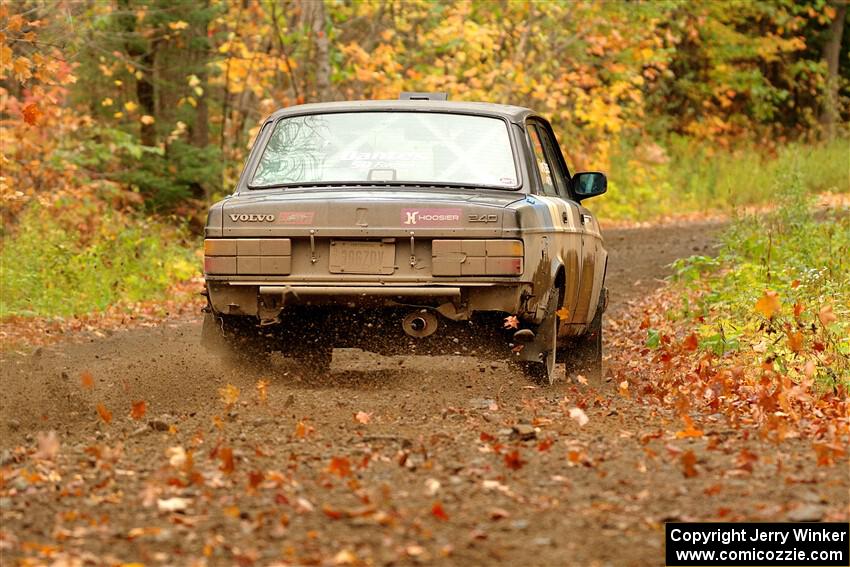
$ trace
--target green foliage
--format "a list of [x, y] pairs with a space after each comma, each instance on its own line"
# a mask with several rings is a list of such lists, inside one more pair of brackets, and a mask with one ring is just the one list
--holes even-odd
[[152, 221], [124, 216], [105, 210], [99, 224], [93, 231], [83, 232], [67, 219], [52, 217], [55, 212], [48, 213], [34, 206], [25, 211], [16, 233], [3, 239], [0, 255], [0, 279], [3, 285], [3, 292], [0, 298], [0, 317], [15, 315], [67, 316], [102, 310], [120, 300], [130, 302], [163, 297], [169, 286], [197, 275], [200, 269], [192, 247], [187, 241], [185, 232]]
[[690, 301], [683, 308], [684, 315], [700, 317], [700, 346], [719, 355], [738, 349], [757, 354], [759, 362], [772, 363], [784, 373], [800, 374], [804, 365], [810, 363], [821, 384], [827, 386], [839, 380], [850, 385], [850, 217], [843, 210], [815, 216], [811, 194], [807, 191], [802, 168], [785, 168], [785, 173], [778, 173], [774, 194], [780, 206], [772, 213], [743, 217], [733, 224], [724, 235], [721, 255], [711, 262], [701, 255], [676, 262], [673, 267], [677, 278], [699, 292], [696, 310]]

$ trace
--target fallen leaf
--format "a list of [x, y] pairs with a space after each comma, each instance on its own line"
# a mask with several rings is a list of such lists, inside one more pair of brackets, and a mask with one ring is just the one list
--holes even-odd
[[795, 353], [799, 353], [803, 351], [804, 336], [800, 331], [788, 332], [788, 345], [790, 350]]
[[189, 504], [189, 499], [178, 497], [174, 497], [167, 499], [157, 499], [157, 507], [159, 511], [168, 512], [177, 512], [186, 510]]
[[513, 315], [508, 315], [510, 316], [505, 317], [503, 325], [505, 329], [517, 329], [519, 325], [519, 321], [517, 317]]
[[143, 418], [146, 412], [146, 403], [144, 400], [132, 402], [132, 406], [130, 414], [133, 420], [139, 420]]
[[426, 489], [426, 493], [431, 496], [435, 496], [441, 487], [440, 481], [434, 478], [430, 478], [425, 481]]
[[448, 521], [449, 517], [446, 513], [441, 503], [439, 502], [435, 502], [432, 507], [431, 514], [435, 517], [443, 521]]
[[34, 459], [43, 460], [54, 460], [58, 453], [60, 448], [60, 442], [58, 436], [55, 431], [52, 430], [46, 433], [42, 432], [37, 433], [37, 451], [32, 455]]
[[538, 451], [543, 452], [547, 451], [550, 449], [554, 442], [552, 439], [545, 439], [539, 442], [537, 447]]
[[303, 439], [313, 431], [313, 428], [309, 426], [303, 421], [299, 421], [296, 425], [295, 432], [295, 436], [298, 438]]
[[759, 460], [759, 456], [751, 452], [745, 448], [742, 449], [737, 458], [736, 463], [737, 468], [745, 471], [752, 472], [753, 470], [753, 464]]
[[261, 471], [250, 471], [249, 474], [249, 488], [254, 491], [263, 481], [265, 478], [265, 474]]
[[756, 310], [770, 320], [774, 315], [780, 311], [781, 305], [779, 298], [778, 293], [774, 291], [766, 290], [761, 298], [756, 302], [755, 307]]
[[577, 407], [569, 409], [569, 417], [574, 420], [582, 427], [588, 423], [589, 419], [583, 410]]
[[230, 406], [236, 403], [239, 399], [240, 391], [237, 387], [229, 383], [227, 385], [219, 389], [218, 391], [221, 400], [225, 405]]
[[564, 320], [568, 320], [570, 316], [570, 312], [568, 308], [564, 307], [562, 307], [555, 312], [559, 319]]
[[515, 449], [511, 452], [504, 455], [504, 462], [507, 467], [512, 470], [518, 470], [523, 467], [526, 462], [521, 457], [519, 451]]
[[175, 468], [180, 468], [184, 466], [187, 460], [187, 454], [184, 448], [180, 446], [166, 448], [166, 455], [169, 460], [170, 465]]
[[696, 461], [696, 456], [694, 452], [689, 450], [682, 454], [680, 458], [683, 468], [683, 473], [686, 478], [691, 478], [697, 476], [697, 471], [695, 467]]
[[111, 423], [112, 419], [112, 412], [105, 407], [102, 403], [97, 405], [97, 412], [102, 420], [107, 424]]
[[489, 512], [490, 519], [495, 521], [498, 520], [510, 517], [510, 513], [506, 510], [502, 508], [492, 508]]
[[689, 416], [685, 415], [681, 417], [685, 423], [686, 427], [681, 431], [676, 432], [676, 438], [680, 439], [683, 438], [688, 438], [701, 437], [705, 434], [703, 431], [696, 428], [692, 420]]
[[88, 371], [84, 371], [80, 376], [81, 386], [85, 389], [91, 390], [94, 386], [94, 379], [92, 374]]
[[691, 333], [683, 340], [682, 344], [682, 348], [687, 351], [695, 351], [698, 347], [698, 338], [695, 333]]
[[219, 449], [218, 454], [219, 459], [221, 462], [219, 469], [223, 472], [228, 475], [233, 473], [235, 468], [235, 464], [232, 449], [228, 447], [223, 447]]
[[361, 411], [358, 411], [354, 417], [356, 421], [360, 423], [365, 425], [370, 423], [372, 414]]
[[346, 477], [351, 475], [350, 461], [344, 457], [332, 457], [330, 462], [327, 468], [327, 472], [337, 475], [341, 478]]
[[344, 549], [337, 552], [333, 558], [333, 565], [355, 565], [358, 561], [357, 557], [354, 552], [349, 549]]
[[836, 315], [833, 313], [833, 309], [832, 305], [826, 305], [820, 309], [818, 313], [818, 318], [821, 323], [824, 327], [827, 327], [838, 319]]

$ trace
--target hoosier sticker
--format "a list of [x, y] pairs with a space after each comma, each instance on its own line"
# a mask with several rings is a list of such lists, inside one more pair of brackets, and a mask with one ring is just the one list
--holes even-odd
[[424, 208], [422, 209], [412, 208], [401, 209], [401, 223], [406, 226], [459, 226], [461, 218], [461, 209], [457, 208]]

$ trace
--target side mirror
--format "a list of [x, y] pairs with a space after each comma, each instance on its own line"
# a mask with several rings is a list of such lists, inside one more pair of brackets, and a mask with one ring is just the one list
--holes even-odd
[[581, 172], [573, 175], [571, 180], [573, 191], [579, 201], [588, 198], [604, 194], [607, 190], [607, 179], [604, 173], [598, 172]]

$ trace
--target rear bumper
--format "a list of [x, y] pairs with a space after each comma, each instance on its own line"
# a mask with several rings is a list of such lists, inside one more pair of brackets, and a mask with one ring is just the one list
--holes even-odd
[[287, 307], [299, 305], [350, 308], [417, 306], [434, 308], [447, 318], [458, 320], [467, 320], [476, 312], [503, 312], [511, 314], [519, 314], [531, 294], [531, 284], [518, 282], [504, 283], [485, 282], [405, 283], [356, 282], [336, 283], [326, 282], [236, 281], [207, 280], [207, 288], [211, 307], [216, 314], [256, 317], [265, 322], [276, 320]]
[[301, 285], [262, 285], [258, 290], [260, 295], [283, 296], [291, 295], [295, 297], [360, 296], [385, 297], [430, 297], [461, 298], [461, 289], [457, 287], [433, 286], [429, 287], [413, 286], [331, 286]]

